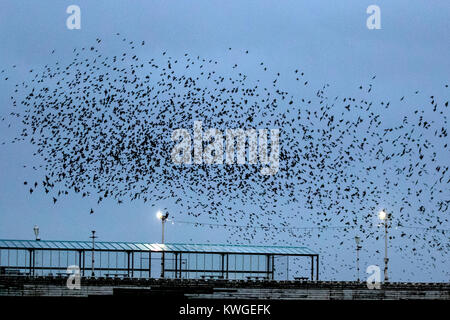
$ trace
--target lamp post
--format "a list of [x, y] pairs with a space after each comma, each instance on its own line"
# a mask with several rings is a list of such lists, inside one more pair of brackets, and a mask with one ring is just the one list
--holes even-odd
[[[161, 220], [162, 224], [162, 239], [161, 243], [164, 244], [164, 226], [165, 222], [168, 218], [169, 214], [168, 213], [164, 214], [163, 215], [161, 211], [158, 211], [157, 214], [157, 218]], [[162, 252], [161, 267], [161, 278], [164, 278], [165, 260], [165, 254], [163, 250]], [[162, 249], [164, 250], [164, 248]]]
[[384, 222], [385, 230], [385, 256], [384, 261], [385, 265], [384, 270], [384, 282], [388, 282], [388, 260], [389, 262], [388, 255], [388, 223], [390, 216], [385, 210], [383, 210], [379, 212], [379, 218]]
[[360, 282], [360, 278], [359, 260], [359, 251], [362, 247], [359, 245], [360, 241], [360, 237], [359, 236], [355, 236], [356, 248], [357, 257], [356, 261], [357, 271], [357, 282]]
[[94, 259], [95, 243], [95, 238], [97, 238], [97, 236], [95, 236], [95, 232], [97, 231], [94, 230], [92, 231], [90, 232], [92, 232], [92, 236], [89, 238], [92, 238], [92, 277], [96, 276], [95, 275], [94, 270], [94, 264], [95, 260]]
[[36, 224], [33, 229], [35, 236], [35, 240], [38, 241], [40, 240], [39, 235], [39, 228]]

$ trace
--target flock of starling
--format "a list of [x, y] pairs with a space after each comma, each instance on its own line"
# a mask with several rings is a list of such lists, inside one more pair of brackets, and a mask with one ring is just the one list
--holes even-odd
[[[210, 59], [187, 53], [175, 57], [164, 51], [153, 59], [142, 59], [138, 55], [145, 47], [145, 41], [131, 41], [116, 34], [124, 51], [116, 54], [102, 51], [102, 41], [98, 38], [95, 44], [73, 50], [73, 56], [68, 63], [56, 62], [30, 71], [29, 79], [17, 83], [11, 98], [12, 112], [2, 120], [20, 119], [18, 135], [11, 142], [31, 142], [42, 165], [35, 168], [42, 177], [41, 181], [24, 181], [26, 193], [31, 194], [40, 187], [54, 204], [60, 197], [75, 193], [96, 199], [99, 205], [106, 199], [114, 199], [119, 204], [128, 201], [142, 201], [154, 205], [168, 200], [179, 207], [180, 211], [171, 215], [182, 220], [209, 221], [227, 229], [230, 242], [303, 245], [319, 250], [326, 272], [333, 275], [353, 262], [339, 261], [339, 252], [354, 245], [347, 240], [358, 234], [363, 244], [383, 238], [383, 229], [374, 226], [376, 213], [383, 208], [392, 213], [390, 228], [397, 231], [391, 233], [391, 252], [410, 258], [423, 266], [423, 272], [432, 272], [434, 263], [448, 265], [450, 190], [448, 120], [448, 84], [443, 84], [439, 91], [447, 93], [447, 98], [414, 90], [408, 95], [381, 101], [374, 96], [376, 76], [369, 76], [369, 83], [355, 87], [354, 94], [329, 95], [330, 83], [313, 90], [301, 67], [282, 75], [263, 62], [258, 62], [252, 76], [247, 76], [237, 64], [225, 65], [218, 59]], [[191, 130], [196, 120], [202, 121], [204, 128], [280, 129], [280, 163], [278, 172], [272, 176], [261, 175], [257, 165], [186, 165], [174, 164], [171, 159], [172, 131], [179, 128]], [[1, 80], [10, 81], [7, 69], [0, 72]], [[289, 89], [284, 89], [282, 83], [288, 82]], [[242, 56], [252, 54], [243, 49]]]

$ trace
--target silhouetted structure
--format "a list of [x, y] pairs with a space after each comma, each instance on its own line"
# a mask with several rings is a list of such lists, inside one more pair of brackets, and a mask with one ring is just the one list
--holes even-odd
[[[67, 275], [67, 267], [72, 266], [78, 266], [81, 276], [85, 276], [87, 271], [92, 270], [92, 277], [111, 277], [150, 278], [157, 274], [167, 278], [210, 279], [275, 280], [276, 258], [286, 258], [286, 265], [282, 267], [286, 272], [286, 279], [289, 279], [289, 257], [305, 257], [310, 259], [310, 275], [297, 279], [306, 280], [319, 280], [319, 255], [307, 247], [200, 244], [159, 244], [128, 242], [95, 242], [95, 249], [91, 241], [9, 240], [0, 240], [0, 273], [4, 275], [47, 276]], [[161, 258], [165, 259], [165, 263], [159, 263]]]

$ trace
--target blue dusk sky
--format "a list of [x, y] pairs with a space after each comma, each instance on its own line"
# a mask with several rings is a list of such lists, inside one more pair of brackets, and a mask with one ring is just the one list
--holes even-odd
[[[63, 66], [71, 62], [74, 48], [88, 47], [100, 39], [102, 55], [117, 56], [123, 51], [121, 37], [138, 42], [145, 41], [146, 45], [137, 49], [137, 54], [145, 60], [160, 59], [163, 51], [175, 59], [185, 54], [218, 60], [225, 75], [235, 62], [254, 80], [271, 81], [275, 71], [286, 74], [299, 67], [309, 82], [312, 97], [324, 84], [330, 84], [328, 95], [333, 96], [358, 95], [358, 87], [369, 83], [374, 75], [372, 101], [399, 101], [402, 96], [409, 97], [408, 103], [396, 105], [382, 115], [384, 121], [393, 126], [401, 122], [404, 115], [413, 113], [411, 108], [428, 103], [428, 96], [436, 96], [441, 103], [449, 98], [448, 84], [450, 71], [450, 4], [448, 0], [382, 0], [378, 1], [352, 0], [339, 1], [329, 0], [306, 1], [230, 0], [226, 1], [206, 0], [133, 1], [115, 0], [42, 0], [38, 1], [0, 0], [0, 70], [6, 70], [0, 76], [0, 96], [1, 116], [8, 117], [12, 109], [11, 100], [16, 84], [30, 79], [29, 69], [42, 70], [46, 64], [54, 67], [56, 60]], [[158, 201], [125, 201], [119, 206], [116, 201], [106, 200], [98, 206], [96, 198], [83, 198], [74, 192], [55, 203], [41, 188], [30, 194], [23, 181], [39, 181], [47, 173], [42, 169], [32, 170], [32, 164], [41, 161], [33, 156], [36, 146], [23, 142], [0, 144], [0, 239], [33, 239], [33, 225], [40, 226], [42, 239], [67, 240], [89, 240], [90, 230], [96, 230], [100, 241], [137, 241], [160, 242], [161, 224], [155, 216], [159, 209], [166, 208], [174, 222], [166, 225], [166, 242], [205, 243], [224, 243], [235, 240], [225, 228], [204, 225], [196, 226], [175, 221], [215, 223], [206, 213], [196, 219], [183, 213], [180, 207], [169, 199]], [[408, 245], [399, 237], [401, 230], [391, 230], [397, 236], [391, 251], [391, 279], [402, 281], [450, 281], [449, 233], [436, 235], [419, 229], [408, 229], [410, 233], [422, 233], [419, 256], [413, 253], [403, 255], [399, 248]], [[355, 279], [354, 236], [359, 233], [355, 230], [339, 235], [339, 229], [321, 230], [321, 238], [313, 231], [292, 241], [287, 233], [281, 233], [270, 244], [257, 234], [252, 244], [308, 246], [322, 254], [322, 279]], [[384, 252], [383, 229], [377, 226], [376, 211], [363, 213], [373, 216], [373, 225], [366, 226], [379, 235], [378, 240], [364, 242], [361, 257], [362, 274], [369, 265], [382, 265]], [[81, 8], [81, 30], [69, 30], [66, 26], [66, 8], [73, 3]], [[381, 8], [381, 30], [368, 30], [366, 8], [374, 4]], [[20, 124], [6, 120], [0, 124], [1, 141], [10, 141], [20, 133]], [[439, 162], [449, 166], [449, 151], [437, 148]], [[279, 214], [284, 215], [303, 210], [302, 203], [285, 208]], [[413, 219], [403, 224], [421, 228], [421, 217], [412, 213]], [[298, 93], [290, 79], [279, 80], [288, 91]], [[440, 241], [445, 249], [438, 251], [425, 245], [430, 241]], [[444, 184], [439, 199], [450, 200], [450, 188]], [[441, 212], [444, 223], [438, 228], [450, 229], [447, 212]], [[263, 73], [256, 70], [262, 60], [272, 73]], [[428, 206], [418, 198], [410, 199], [415, 209], [420, 205]], [[442, 121], [442, 115], [429, 113], [429, 120]], [[412, 100], [415, 90], [421, 90], [417, 100]], [[273, 224], [286, 221], [274, 216]], [[95, 209], [95, 214], [89, 214], [90, 207]], [[344, 246], [335, 246], [343, 240]], [[393, 206], [392, 211], [400, 209]]]

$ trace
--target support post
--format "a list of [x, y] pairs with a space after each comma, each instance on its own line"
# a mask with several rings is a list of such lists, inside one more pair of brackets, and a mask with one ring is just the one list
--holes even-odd
[[85, 274], [85, 252], [83, 249], [83, 254], [82, 269], [82, 275], [84, 278]]
[[81, 268], [82, 258], [82, 252], [80, 249], [78, 252], [79, 254], [79, 255], [78, 259], [79, 257], [78, 261], [79, 260], [78, 264], [79, 268]]
[[274, 280], [274, 274], [275, 268], [274, 259], [274, 255], [272, 255], [272, 271], [271, 269], [272, 273], [272, 280]]
[[229, 279], [229, 254], [227, 254], [226, 257], [226, 279]]
[[33, 256], [32, 263], [33, 267], [32, 268], [32, 273], [34, 277], [35, 275], [35, 250], [31, 251], [33, 252]]
[[225, 262], [224, 263], [225, 255], [223, 254], [221, 254], [221, 274], [222, 278], [224, 278], [224, 274]]
[[151, 251], [149, 251], [149, 269], [148, 270], [149, 274], [149, 278], [151, 278]]
[[131, 251], [131, 276], [133, 279], [134, 275], [134, 253], [135, 252]]
[[289, 256], [287, 256], [287, 264], [286, 269], [287, 267], [286, 278], [287, 282], [289, 279]]
[[183, 263], [181, 252], [180, 253], [180, 269], [179, 267], [180, 278], [180, 280], [182, 276], [181, 271], [182, 270], [184, 269], [182, 269]]
[[125, 252], [127, 253], [127, 275], [129, 278], [130, 274], [130, 253], [129, 251]]
[[178, 278], [178, 253], [174, 253], [175, 257], [175, 278]]
[[319, 279], [319, 255], [317, 255], [316, 258], [316, 281], [320, 280]]
[[33, 250], [30, 249], [29, 252], [29, 273], [31, 277], [32, 271], [32, 258]]

